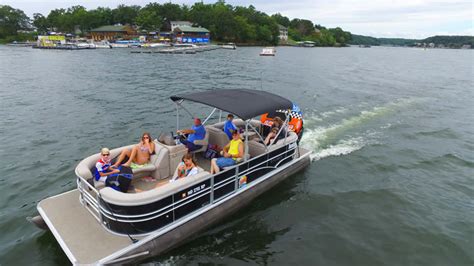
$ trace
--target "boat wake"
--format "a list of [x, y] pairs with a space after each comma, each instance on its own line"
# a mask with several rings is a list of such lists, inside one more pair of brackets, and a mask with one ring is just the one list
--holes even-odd
[[359, 150], [368, 145], [377, 144], [382, 131], [391, 127], [391, 124], [387, 124], [381, 125], [376, 128], [366, 128], [367, 124], [372, 121], [389, 115], [398, 110], [414, 102], [413, 100], [407, 99], [389, 103], [383, 106], [376, 106], [369, 110], [363, 110], [358, 115], [343, 119], [336, 123], [325, 127], [316, 125], [322, 124], [333, 114], [340, 114], [348, 111], [345, 108], [326, 112], [322, 115], [310, 114], [305, 117], [305, 130], [301, 142], [301, 146], [312, 151], [311, 157], [312, 161], [316, 161], [326, 157], [333, 156], [347, 155], [355, 151]]

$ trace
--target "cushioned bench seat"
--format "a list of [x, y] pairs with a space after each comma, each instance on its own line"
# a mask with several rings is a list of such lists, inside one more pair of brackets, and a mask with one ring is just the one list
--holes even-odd
[[279, 140], [275, 143], [267, 147], [265, 145], [259, 142], [253, 140], [248, 142], [249, 152], [249, 153], [251, 157], [255, 157], [262, 154], [266, 152], [266, 148], [268, 148], [269, 152], [277, 149], [289, 143], [295, 142], [298, 138], [297, 134], [293, 132], [289, 132], [286, 141], [285, 139], [281, 139]]
[[[141, 177], [145, 175], [153, 175], [156, 179], [164, 178], [168, 177], [170, 171], [169, 158], [169, 150], [162, 145], [155, 143], [156, 150], [154, 155], [150, 155], [150, 162], [144, 166], [139, 168], [131, 169], [134, 174], [134, 178]], [[97, 153], [86, 158], [80, 162], [76, 168], [76, 173], [87, 180], [88, 179], [93, 178], [93, 171], [96, 163], [100, 158], [100, 153]], [[118, 156], [123, 149], [131, 149], [135, 144], [130, 145], [110, 150], [111, 157], [114, 158]], [[104, 182], [98, 182], [94, 180], [95, 187], [100, 188], [104, 186]]]
[[138, 193], [122, 193], [113, 189], [109, 187], [104, 187], [99, 191], [103, 200], [107, 201], [109, 203], [122, 206], [137, 206], [151, 203], [159, 200], [160, 199], [178, 192], [187, 187], [192, 186], [210, 177], [210, 173], [206, 171], [202, 171], [197, 174], [192, 176], [187, 177], [178, 179], [174, 181], [154, 189]]

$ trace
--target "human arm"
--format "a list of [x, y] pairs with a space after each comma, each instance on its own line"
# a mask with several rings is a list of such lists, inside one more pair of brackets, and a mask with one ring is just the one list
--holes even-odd
[[195, 166], [193, 166], [189, 171], [187, 175], [185, 176], [190, 176], [198, 174], [199, 171], [197, 167]]
[[231, 158], [231, 156], [228, 152], [228, 151], [230, 147], [230, 143], [228, 144], [224, 147], [222, 151], [222, 155], [227, 158]]
[[111, 171], [103, 172], [99, 172], [99, 173], [101, 177], [108, 176], [112, 174], [116, 174], [120, 173], [120, 170], [118, 169], [112, 169]]
[[238, 153], [238, 154], [231, 157], [236, 158], [243, 158], [244, 152], [244, 146], [242, 142], [240, 144], [239, 142]]
[[191, 129], [180, 129], [182, 130], [177, 130], [177, 133], [180, 134], [194, 134], [195, 132], [195, 130]]
[[110, 175], [113, 174], [119, 173], [120, 171], [119, 169], [113, 168], [109, 165], [108, 167], [108, 165], [101, 162], [97, 162], [96, 165], [97, 172], [99, 173], [100, 177], [105, 177]]
[[149, 154], [153, 154], [155, 150], [155, 145], [151, 140], [147, 139], [146, 140], [145, 138], [144, 143], [141, 144], [141, 145], [147, 148], [148, 148], [148, 150]]
[[184, 163], [181, 162], [178, 166], [177, 173], [178, 178], [186, 176], [185, 175], [185, 167]]

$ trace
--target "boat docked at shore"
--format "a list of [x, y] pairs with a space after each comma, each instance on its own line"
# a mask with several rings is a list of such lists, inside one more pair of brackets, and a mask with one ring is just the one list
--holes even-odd
[[265, 49], [264, 47], [260, 53], [260, 56], [274, 56], [276, 55], [276, 51], [275, 47], [265, 47]]
[[140, 46], [143, 48], [160, 48], [169, 47], [172, 45], [168, 43], [144, 43], [144, 44]]
[[[262, 91], [238, 89], [215, 90], [172, 96], [171, 100], [176, 104], [177, 114], [177, 128], [180, 128], [179, 110], [183, 109], [190, 115], [194, 117], [183, 105], [184, 102], [194, 102], [214, 107], [208, 117], [202, 121], [206, 130], [205, 138], [199, 142], [204, 148], [211, 144], [223, 147], [230, 139], [222, 130], [224, 122], [208, 124], [218, 113], [220, 121], [222, 111], [229, 112], [240, 118], [234, 121], [244, 137], [244, 154], [243, 159], [215, 174], [208, 172], [211, 161], [200, 153], [194, 153], [200, 169], [197, 174], [170, 182], [183, 155], [188, 152], [185, 146], [165, 139], [155, 140], [156, 154], [152, 155], [149, 164], [133, 170], [132, 183], [136, 190], [123, 193], [93, 181], [92, 171], [101, 154], [91, 155], [80, 162], [75, 169], [77, 188], [62, 194], [50, 197], [40, 201], [37, 207], [40, 215], [32, 219], [34, 223], [50, 230], [70, 260], [74, 264], [119, 264], [135, 262], [164, 252], [190, 239], [195, 235], [223, 218], [249, 204], [257, 197], [289, 176], [310, 164], [310, 152], [298, 146], [298, 134], [289, 130], [288, 123], [294, 118], [302, 119], [301, 115], [293, 115], [294, 106], [291, 101], [275, 94]], [[263, 140], [263, 133], [267, 121], [256, 120], [265, 118], [275, 114], [283, 118], [284, 122], [277, 134], [283, 134], [281, 138], [275, 138], [268, 147], [257, 140]], [[124, 149], [133, 147], [130, 145], [111, 150], [111, 156], [117, 156]], [[144, 182], [142, 177], [153, 177], [154, 182]]]
[[219, 46], [223, 49], [237, 50], [236, 49], [237, 47], [235, 43], [226, 43]]

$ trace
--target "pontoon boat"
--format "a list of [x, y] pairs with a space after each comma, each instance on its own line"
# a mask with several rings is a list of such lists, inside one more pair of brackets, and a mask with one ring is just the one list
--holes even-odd
[[[213, 90], [170, 97], [177, 107], [177, 128], [180, 128], [180, 109], [193, 116], [183, 104], [188, 101], [214, 107], [208, 117], [202, 121], [206, 129], [205, 138], [198, 143], [204, 147], [194, 153], [200, 169], [198, 174], [168, 182], [176, 174], [175, 170], [183, 155], [188, 152], [185, 146], [166, 139], [155, 140], [156, 154], [151, 156], [150, 163], [144, 167], [133, 170], [133, 190], [123, 193], [94, 181], [92, 172], [101, 154], [91, 155], [80, 162], [75, 169], [77, 188], [59, 195], [53, 196], [40, 201], [37, 207], [40, 215], [32, 219], [36, 224], [50, 230], [70, 260], [74, 264], [109, 264], [134, 262], [160, 254], [184, 242], [228, 215], [251, 203], [253, 199], [260, 195], [286, 178], [307, 166], [310, 162], [309, 151], [299, 147], [297, 134], [288, 127], [288, 123], [292, 118], [292, 101], [268, 92], [242, 89], [230, 89], [226, 90]], [[210, 161], [202, 154], [210, 144], [223, 147], [230, 140], [222, 129], [224, 122], [220, 122], [222, 111], [231, 113], [240, 118], [233, 121], [240, 128], [244, 137], [245, 157], [235, 165], [227, 168], [214, 175], [209, 173]], [[269, 147], [259, 142], [263, 140], [262, 132], [265, 124], [256, 117], [266, 117], [275, 112], [284, 120], [284, 125], [277, 134], [284, 134], [283, 138], [272, 140]], [[124, 149], [133, 147], [130, 145], [111, 150], [111, 155], [116, 156]], [[156, 181], [149, 182], [150, 177]], [[216, 123], [210, 124], [213, 119]], [[297, 118], [302, 119], [301, 114]]]

